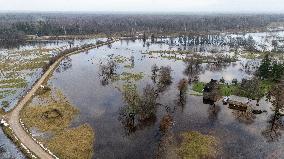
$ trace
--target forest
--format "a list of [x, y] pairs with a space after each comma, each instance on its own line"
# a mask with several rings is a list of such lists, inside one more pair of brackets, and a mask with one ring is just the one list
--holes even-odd
[[21, 41], [25, 39], [25, 35], [49, 36], [68, 35], [79, 35], [102, 34], [108, 35], [113, 34], [126, 35], [130, 36], [140, 32], [151, 34], [159, 34], [163, 35], [176, 34], [201, 34], [226, 32], [257, 31], [265, 30], [269, 24], [277, 22], [284, 22], [284, 14], [211, 14], [213, 15], [205, 14], [189, 14], [129, 14], [100, 14], [90, 13], [86, 14], [80, 13], [20, 13], [0, 13], [0, 40], [8, 42], [15, 41]]

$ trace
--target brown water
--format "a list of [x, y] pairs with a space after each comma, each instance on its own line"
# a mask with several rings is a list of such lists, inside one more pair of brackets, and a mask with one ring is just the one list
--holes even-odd
[[[149, 58], [149, 56], [140, 53], [152, 50], [166, 50], [170, 47], [165, 44], [153, 44], [148, 47], [144, 45], [142, 41], [137, 40], [135, 41], [122, 41], [114, 43], [110, 46], [106, 46], [91, 50], [85, 53], [73, 55], [62, 63], [60, 68], [55, 72], [49, 81], [49, 83], [63, 90], [64, 94], [68, 97], [73, 104], [79, 108], [80, 112], [79, 116], [74, 121], [72, 126], [77, 126], [88, 122], [93, 128], [95, 132], [94, 151], [94, 158], [155, 158], [161, 146], [162, 133], [159, 130], [159, 124], [162, 117], [168, 112], [174, 116], [174, 125], [172, 129], [174, 136], [183, 131], [198, 131], [205, 134], [209, 134], [214, 136], [220, 140], [220, 147], [222, 151], [220, 155], [224, 158], [270, 158], [273, 154], [277, 158], [284, 158], [284, 140], [281, 136], [273, 138], [273, 141], [268, 142], [269, 138], [264, 137], [262, 133], [269, 125], [268, 120], [272, 114], [269, 103], [262, 99], [259, 107], [269, 112], [254, 116], [254, 120], [246, 121], [240, 120], [240, 114], [219, 103], [214, 107], [207, 104], [203, 104], [202, 97], [197, 96], [187, 95], [186, 104], [182, 107], [177, 105], [178, 94], [177, 85], [178, 81], [188, 77], [184, 72], [186, 65], [184, 61], [171, 60], [163, 58]], [[168, 106], [168, 110], [161, 106], [158, 107], [156, 119], [139, 125], [135, 131], [129, 132], [127, 128], [119, 121], [119, 109], [125, 105], [120, 89], [122, 85], [127, 83], [127, 81], [119, 81], [111, 82], [107, 85], [102, 85], [99, 66], [107, 61], [113, 53], [115, 56], [120, 55], [129, 58], [134, 55], [134, 68], [126, 68], [123, 66], [130, 63], [128, 61], [118, 65], [117, 73], [125, 72], [143, 72], [144, 77], [140, 80], [131, 82], [136, 84], [141, 94], [143, 88], [148, 84], [154, 84], [151, 78], [151, 68], [155, 63], [159, 66], [171, 66], [172, 84], [163, 92], [159, 96], [158, 102]], [[234, 78], [240, 79], [251, 77], [251, 74], [243, 69], [242, 64], [248, 62], [245, 58], [240, 61], [225, 65], [217, 69], [210, 69], [210, 64], [203, 64], [194, 73], [199, 76], [200, 81], [206, 82], [213, 78], [219, 80], [222, 76], [229, 82]], [[284, 131], [279, 130], [280, 134]], [[283, 119], [280, 119], [283, 125]]]

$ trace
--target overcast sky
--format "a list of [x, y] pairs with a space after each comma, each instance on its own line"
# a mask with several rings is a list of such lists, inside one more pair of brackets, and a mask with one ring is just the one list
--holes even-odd
[[263, 12], [284, 13], [284, 0], [0, 0], [0, 11], [63, 11], [98, 12], [104, 11], [111, 12], [115, 11], [118, 12]]

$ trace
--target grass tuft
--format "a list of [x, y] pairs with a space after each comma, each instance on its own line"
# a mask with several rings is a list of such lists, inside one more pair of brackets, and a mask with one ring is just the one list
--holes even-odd
[[198, 132], [193, 131], [191, 132], [185, 132], [181, 134], [181, 135], [183, 139], [181, 145], [178, 149], [177, 152], [180, 157], [184, 159], [191, 159], [210, 158], [216, 158], [218, 154], [218, 148], [217, 150], [218, 143], [216, 139], [212, 136], [206, 135], [204, 135]]

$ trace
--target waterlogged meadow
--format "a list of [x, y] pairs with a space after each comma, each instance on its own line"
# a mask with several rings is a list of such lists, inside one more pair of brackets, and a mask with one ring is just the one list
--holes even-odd
[[[62, 41], [64, 40], [56, 41], [32, 42], [16, 47], [8, 48], [1, 48], [0, 51], [0, 109], [1, 107], [0, 113], [11, 110], [16, 104], [20, 98], [24, 95], [41, 76], [44, 68], [50, 59], [66, 49], [73, 47], [81, 46], [86, 44], [95, 43], [98, 39], [87, 39], [83, 40], [75, 40], [70, 42], [70, 40]], [[1, 128], [0, 133], [0, 158], [25, 158], [24, 156], [8, 138], [6, 137]], [[100, 40], [106, 40], [104, 39], [99, 39]]]
[[18, 101], [19, 98], [24, 95], [27, 90], [30, 89], [37, 79], [39, 79], [42, 74], [43, 69], [52, 57], [56, 56], [59, 53], [71, 47], [80, 46], [86, 44], [95, 43], [97, 39], [86, 39], [86, 40], [60, 41], [30, 42], [24, 45], [21, 45], [15, 48], [1, 48], [0, 51], [0, 100], [1, 108], [7, 111], [13, 108]]
[[[242, 92], [254, 77], [255, 73], [261, 62], [264, 52], [257, 52], [258, 46], [268, 43], [265, 48], [269, 49], [273, 40], [261, 41], [262, 34], [250, 35], [256, 40], [253, 45], [256, 50], [248, 51], [249, 45], [238, 44], [238, 48], [227, 42], [217, 42], [218, 38], [196, 38], [200, 41], [188, 40], [184, 44], [181, 39], [162, 38], [142, 40], [122, 40], [109, 45], [71, 56], [63, 60], [45, 85], [51, 89], [46, 92], [36, 94], [33, 100], [22, 112], [23, 119], [35, 137], [43, 141], [58, 155], [64, 158], [73, 157], [72, 150], [78, 150], [75, 157], [94, 158], [229, 158], [259, 158], [284, 157], [282, 145], [284, 141], [281, 135], [283, 131], [283, 117], [275, 118], [272, 105], [263, 94], [269, 91], [258, 94], [259, 99], [250, 100], [246, 97], [253, 98]], [[222, 96], [231, 96], [231, 98], [244, 103], [250, 102], [250, 110], [261, 110], [262, 113], [245, 112], [231, 109], [220, 100], [216, 101], [214, 105], [203, 103], [202, 91], [206, 83], [212, 79], [217, 80], [221, 85]], [[271, 88], [273, 83], [261, 81], [261, 87], [265, 90]], [[67, 104], [62, 103], [57, 106], [53, 103], [63, 96]], [[271, 57], [281, 62], [282, 55], [274, 52]], [[86, 145], [79, 149], [73, 144], [71, 136], [78, 141], [77, 145]], [[56, 91], [60, 89], [61, 95], [57, 95]], [[244, 35], [245, 39], [250, 39], [248, 35]], [[64, 124], [58, 124], [62, 119]], [[87, 135], [80, 135], [83, 131]], [[64, 149], [60, 145], [64, 145]]]

